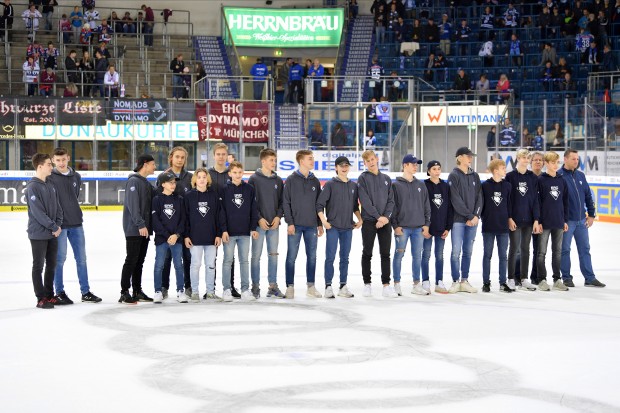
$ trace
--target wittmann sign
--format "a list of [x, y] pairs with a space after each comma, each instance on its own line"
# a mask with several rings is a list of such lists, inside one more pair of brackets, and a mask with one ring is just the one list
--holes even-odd
[[224, 12], [235, 46], [268, 47], [282, 48], [293, 47], [339, 47], [344, 19], [344, 12], [343, 8], [323, 9], [279, 9], [241, 8], [225, 7]]
[[168, 105], [166, 100], [160, 100], [112, 99], [108, 104], [107, 118], [111, 121], [116, 123], [133, 122], [141, 122], [164, 123], [168, 122]]
[[499, 108], [493, 105], [483, 105], [477, 106], [474, 105], [470, 106], [422, 106], [420, 113], [422, 126], [458, 126], [481, 125], [495, 125], [504, 121], [502, 115], [505, 110], [505, 105], [499, 105]]
[[269, 122], [269, 105], [266, 103], [247, 102], [241, 103], [234, 101], [211, 101], [206, 104], [196, 104], [196, 115], [198, 122], [199, 135], [200, 140], [213, 139], [220, 139], [226, 142], [263, 143], [268, 142]]

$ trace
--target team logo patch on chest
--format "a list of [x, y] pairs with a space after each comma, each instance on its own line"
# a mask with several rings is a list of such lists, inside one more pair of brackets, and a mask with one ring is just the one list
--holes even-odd
[[501, 195], [501, 192], [494, 192], [494, 194], [492, 198], [493, 202], [498, 206], [500, 205], [503, 199]]
[[556, 200], [559, 198], [560, 194], [559, 187], [557, 186], [551, 186], [549, 194]]
[[172, 218], [176, 211], [174, 208], [174, 204], [164, 204], [164, 209], [163, 211], [166, 216], [170, 219]]
[[519, 193], [523, 196], [525, 196], [528, 190], [527, 182], [519, 182], [518, 185], [517, 189]]
[[432, 202], [438, 209], [442, 206], [443, 202], [442, 194], [434, 194], [434, 198], [433, 198]]
[[197, 209], [203, 218], [204, 218], [210, 209], [209, 205], [208, 207], [208, 202], [198, 202], [198, 207]]
[[234, 194], [234, 198], [232, 200], [233, 204], [239, 208], [241, 207], [244, 202], [243, 195], [241, 194]]

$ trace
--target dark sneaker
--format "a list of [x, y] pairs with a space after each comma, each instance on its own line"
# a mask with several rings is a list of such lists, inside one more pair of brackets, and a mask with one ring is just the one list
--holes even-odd
[[504, 283], [502, 283], [499, 288], [500, 292], [508, 293], [512, 293], [514, 291], [508, 284]]
[[122, 291], [119, 299], [118, 302], [122, 304], [134, 305], [137, 304], [137, 299], [131, 296], [128, 291]]
[[206, 300], [207, 300], [207, 294], [206, 292], [203, 296], [203, 299]]
[[187, 297], [191, 297], [192, 293], [192, 288], [190, 287], [185, 287], [184, 292]]
[[141, 290], [137, 291], [139, 292], [134, 292], [133, 297], [136, 301], [143, 302], [153, 302], [153, 299], [149, 297]]
[[[585, 281], [585, 287], [595, 287], [602, 288], [606, 286], [606, 284], [602, 283], [596, 279], [595, 279], [590, 282]], [[565, 283], [566, 285], [566, 282]]]
[[164, 300], [168, 298], [168, 288], [162, 287], [162, 296]]
[[231, 289], [231, 293], [232, 297], [236, 299], [240, 299], [241, 298], [241, 294], [236, 290], [234, 286], [232, 286]]
[[38, 301], [36, 306], [37, 308], [46, 309], [52, 309], [54, 308], [54, 304], [46, 298], [43, 298]]
[[566, 287], [575, 287], [575, 285], [572, 279], [566, 279], [562, 281]]
[[482, 288], [482, 292], [488, 292], [486, 293], [490, 292], [490, 283], [488, 282], [486, 283], [484, 283]]
[[259, 285], [252, 285], [251, 292], [253, 296], [257, 299], [261, 298], [260, 297], [260, 290]]
[[55, 305], [70, 305], [75, 303], [68, 297], [64, 291], [58, 294], [54, 297], [56, 301]]
[[93, 303], [98, 303], [102, 301], [103, 300], [90, 292], [90, 291], [85, 294], [83, 294], [81, 300], [82, 302]]

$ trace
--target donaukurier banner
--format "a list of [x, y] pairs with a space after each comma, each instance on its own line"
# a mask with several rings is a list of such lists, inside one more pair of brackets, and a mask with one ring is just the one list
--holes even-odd
[[200, 140], [213, 139], [220, 139], [225, 142], [264, 143], [268, 142], [269, 122], [269, 103], [255, 102], [217, 101], [209, 101], [205, 104], [196, 103], [196, 112]]
[[168, 104], [166, 100], [142, 99], [112, 99], [108, 102], [107, 111], [107, 119], [115, 123], [144, 122], [161, 123], [165, 123], [169, 121], [168, 112]]

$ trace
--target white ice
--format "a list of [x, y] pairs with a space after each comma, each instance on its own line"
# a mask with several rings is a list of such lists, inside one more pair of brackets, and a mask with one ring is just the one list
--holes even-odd
[[[373, 260], [373, 298], [362, 298], [361, 259], [361, 234], [356, 230], [351, 256], [349, 285], [356, 296], [352, 299], [310, 299], [305, 297], [305, 256], [302, 244], [297, 263], [296, 299], [276, 301], [262, 297], [258, 302], [179, 304], [170, 299], [159, 307], [145, 302], [133, 307], [117, 304], [125, 246], [120, 212], [85, 212], [85, 225], [91, 290], [105, 300], [99, 305], [79, 303], [79, 289], [71, 250], [65, 265], [65, 289], [76, 304], [45, 311], [36, 308], [31, 279], [31, 254], [26, 232], [26, 213], [0, 214], [3, 235], [0, 239], [2, 255], [0, 315], [0, 412], [164, 412], [315, 412], [319, 411], [426, 412], [468, 411], [485, 412], [620, 412], [620, 279], [617, 254], [620, 250], [619, 225], [596, 222], [590, 233], [595, 273], [608, 286], [604, 289], [584, 288], [575, 247], [572, 256], [576, 287], [569, 291], [498, 293], [496, 276], [492, 294], [411, 296], [411, 256], [403, 260], [403, 298], [381, 299], [378, 249]], [[470, 279], [475, 287], [481, 288], [482, 236], [477, 235]], [[143, 289], [152, 295], [154, 248], [150, 248], [144, 268]], [[317, 288], [323, 290], [324, 238], [318, 240]], [[280, 230], [279, 283], [283, 288], [286, 234]], [[449, 285], [449, 241], [446, 245], [444, 277]], [[266, 292], [266, 260], [263, 256], [262, 292]], [[224, 255], [220, 249], [218, 268]], [[491, 264], [496, 275], [497, 260]]]

